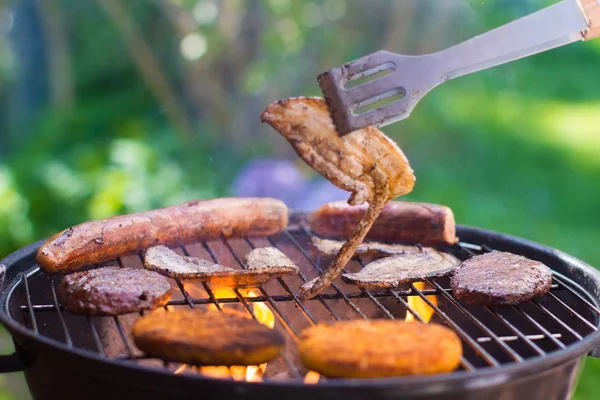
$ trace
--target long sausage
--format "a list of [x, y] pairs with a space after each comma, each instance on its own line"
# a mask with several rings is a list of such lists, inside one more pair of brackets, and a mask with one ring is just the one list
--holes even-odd
[[37, 262], [46, 273], [70, 272], [86, 265], [107, 261], [128, 254], [135, 253], [156, 245], [180, 245], [205, 240], [217, 239], [221, 237], [264, 237], [284, 231], [288, 223], [288, 211], [286, 205], [279, 200], [268, 198], [222, 198], [202, 201], [191, 201], [184, 204], [155, 210], [113, 217], [104, 220], [88, 221], [58, 233], [41, 246], [37, 254]]
[[[420, 244], [426, 246], [449, 245], [457, 242], [455, 223], [453, 212], [450, 208], [441, 205], [413, 202], [395, 201], [386, 205], [366, 236], [365, 240], [371, 240], [410, 244]], [[310, 226], [313, 233], [325, 238], [348, 239], [367, 210], [367, 205], [351, 206], [344, 202], [331, 202], [322, 206], [313, 213], [310, 219]]]

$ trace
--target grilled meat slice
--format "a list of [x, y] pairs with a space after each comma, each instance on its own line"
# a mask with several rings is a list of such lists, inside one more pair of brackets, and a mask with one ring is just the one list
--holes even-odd
[[[452, 210], [448, 207], [435, 204], [401, 201], [392, 201], [385, 205], [381, 213], [366, 236], [366, 240], [382, 241], [391, 243], [420, 244], [424, 246], [430, 246], [451, 245], [457, 243], [455, 220]], [[342, 201], [328, 203], [318, 208], [310, 217], [310, 230], [321, 237], [333, 239], [347, 239], [352, 233], [366, 212], [367, 205], [351, 206]]]
[[223, 273], [225, 276], [236, 271], [232, 268], [221, 265], [198, 257], [182, 256], [166, 246], [156, 246], [147, 249], [144, 255], [144, 265], [148, 270], [152, 270], [169, 277], [176, 279], [194, 279], [211, 281], [209, 280]]
[[307, 329], [300, 334], [298, 346], [300, 358], [307, 368], [330, 377], [353, 378], [373, 378], [444, 373], [453, 371], [458, 367], [462, 353], [461, 341], [455, 333], [449, 329], [434, 323], [427, 324], [394, 320], [352, 320], [328, 324], [323, 323]]
[[112, 266], [74, 273], [64, 276], [58, 288], [58, 297], [65, 310], [78, 314], [112, 316], [153, 309], [165, 305], [171, 298], [171, 287], [167, 279], [154, 272], [141, 269], [121, 268]]
[[542, 263], [512, 253], [495, 251], [481, 255], [475, 256], [461, 263], [456, 269], [451, 279], [451, 287], [455, 297], [469, 304], [502, 306], [519, 304], [544, 295], [549, 292], [552, 282], [552, 274], [550, 269]]
[[[420, 247], [398, 244], [391, 244], [376, 242], [362, 242], [357, 248], [354, 255], [358, 256], [362, 255], [367, 256], [385, 256], [401, 254], [408, 252], [420, 251]], [[328, 239], [325, 239], [313, 236], [311, 240], [312, 248], [324, 256], [336, 256], [339, 252], [344, 243], [345, 242]]]
[[265, 326], [254, 320], [241, 317], [234, 314], [218, 312], [203, 312], [199, 310], [184, 310], [143, 316], [135, 322], [131, 331], [136, 346], [150, 356], [170, 361], [196, 365], [257, 365], [270, 361], [280, 353], [285, 343], [283, 336], [278, 332]]
[[362, 288], [396, 288], [402, 284], [411, 282], [422, 281], [429, 278], [439, 277], [448, 275], [460, 264], [459, 260], [450, 254], [437, 251], [433, 249], [423, 249], [423, 251], [412, 251], [390, 257], [383, 258], [367, 264], [363, 269], [356, 273], [349, 273], [341, 275], [344, 282], [354, 284]]
[[280, 268], [287, 271], [290, 274], [297, 274], [299, 271], [298, 267], [282, 252], [278, 249], [274, 247], [267, 247], [263, 248], [256, 248], [244, 256], [244, 260], [248, 267], [248, 270], [258, 270], [276, 268]]
[[246, 256], [248, 268], [244, 270], [238, 270], [211, 262], [197, 257], [181, 256], [174, 251], [164, 246], [157, 246], [147, 250], [144, 257], [144, 265], [148, 269], [173, 278], [184, 279], [193, 279], [221, 284], [232, 287], [257, 287], [275, 278], [285, 275], [296, 275], [299, 271], [298, 267], [276, 248], [265, 248], [255, 249]]
[[312, 298], [326, 288], [339, 274], [364, 238], [384, 206], [390, 199], [408, 193], [413, 189], [415, 178], [412, 170], [406, 158], [398, 146], [389, 138], [376, 128], [368, 127], [351, 133], [342, 137], [338, 136], [323, 98], [298, 97], [279, 101], [269, 105], [262, 115], [262, 120], [270, 125], [287, 139], [301, 158], [314, 169], [337, 186], [351, 192], [348, 203], [354, 205], [367, 202], [369, 206], [363, 218], [356, 226], [352, 234], [328, 268], [316, 279], [301, 286], [300, 298]]

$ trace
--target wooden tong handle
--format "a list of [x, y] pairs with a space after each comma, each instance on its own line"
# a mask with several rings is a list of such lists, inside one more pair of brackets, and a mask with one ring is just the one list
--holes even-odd
[[580, 5], [586, 18], [588, 22], [589, 27], [587, 31], [583, 32], [583, 39], [586, 40], [592, 39], [600, 35], [600, 3], [598, 3], [598, 0], [579, 0]]

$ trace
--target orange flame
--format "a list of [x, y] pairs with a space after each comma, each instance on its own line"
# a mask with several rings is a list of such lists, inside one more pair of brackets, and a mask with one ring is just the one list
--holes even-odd
[[304, 383], [307, 384], [315, 384], [319, 382], [320, 378], [320, 374], [316, 372], [311, 370], [312, 371], [308, 371], [304, 378]]
[[172, 311], [175, 309], [174, 306], [168, 305], [164, 307], [160, 307], [151, 311], [150, 313], [152, 314], [156, 314], [163, 313], [168, 311]]
[[[422, 318], [425, 323], [429, 322], [432, 317], [434, 313], [433, 308], [429, 306], [426, 302], [417, 295], [408, 296], [407, 302], [418, 315]], [[413, 284], [418, 290], [422, 290], [430, 287], [431, 286], [423, 282], [417, 282]], [[410, 312], [408, 310], [404, 321], [414, 321], [415, 319], [414, 315]], [[426, 297], [431, 303], [437, 306], [437, 300], [436, 296], [431, 295]]]
[[[238, 381], [260, 382], [266, 369], [266, 363], [256, 366], [207, 366], [199, 367], [198, 371], [205, 375], [216, 378], [232, 378]], [[247, 302], [252, 306], [252, 311], [258, 322], [272, 329], [274, 328], [275, 322], [275, 318], [272, 312], [267, 305], [262, 302]], [[215, 299], [230, 298], [237, 298], [236, 294], [232, 288], [220, 285], [212, 285], [212, 291]], [[192, 297], [201, 298], [206, 298], [207, 294], [201, 287], [187, 284], [186, 289]], [[243, 316], [247, 318], [252, 318], [248, 313], [244, 313], [235, 309], [229, 304], [219, 304], [222, 312], [233, 313]], [[247, 290], [240, 289], [239, 292], [245, 297], [257, 297], [261, 295], [260, 291], [255, 289]], [[207, 306], [209, 311], [218, 311], [217, 305], [211, 304]], [[185, 369], [182, 365], [175, 373], [180, 373]]]

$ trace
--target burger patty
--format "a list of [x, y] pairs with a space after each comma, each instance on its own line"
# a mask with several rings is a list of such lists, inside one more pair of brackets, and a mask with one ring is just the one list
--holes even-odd
[[549, 291], [552, 283], [552, 274], [550, 268], [540, 262], [510, 253], [496, 251], [481, 255], [475, 256], [461, 263], [455, 270], [451, 280], [451, 287], [455, 297], [469, 304], [486, 305], [516, 305], [544, 295]]
[[171, 287], [167, 279], [155, 272], [142, 269], [122, 268], [115, 266], [110, 266], [101, 268], [69, 274], [64, 277], [58, 288], [58, 295], [61, 303], [65, 309], [74, 313], [88, 315], [99, 315], [112, 316], [152, 309], [165, 305], [171, 297]]
[[462, 353], [461, 341], [453, 331], [439, 324], [376, 319], [377, 320], [356, 320], [331, 323], [322, 323], [305, 330], [300, 334], [298, 345], [300, 358], [307, 368], [330, 377], [355, 378], [373, 378], [444, 373], [453, 371], [458, 367]]
[[187, 310], [148, 315], [137, 320], [132, 329], [132, 334], [135, 344], [148, 355], [165, 360], [196, 365], [257, 365], [272, 360], [280, 353], [285, 343], [283, 336], [278, 332], [254, 320], [222, 312], [203, 312], [199, 310]]

